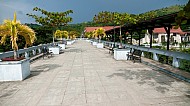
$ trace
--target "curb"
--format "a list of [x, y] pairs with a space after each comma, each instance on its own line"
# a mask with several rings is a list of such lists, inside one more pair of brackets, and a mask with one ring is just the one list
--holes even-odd
[[161, 68], [155, 65], [151, 64], [148, 62], [142, 61], [142, 63], [151, 67], [159, 69], [157, 70], [160, 71], [170, 75], [176, 78], [187, 82], [190, 83], [190, 78], [187, 78], [183, 76], [172, 72], [163, 68]]

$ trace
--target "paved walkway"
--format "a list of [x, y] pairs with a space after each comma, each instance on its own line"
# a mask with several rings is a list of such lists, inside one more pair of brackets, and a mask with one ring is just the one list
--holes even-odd
[[74, 45], [68, 46], [67, 50], [63, 53], [59, 55], [54, 56], [51, 58], [40, 59], [31, 64], [31, 76], [25, 80], [21, 82], [0, 82], [0, 106], [18, 106], [16, 105], [38, 106], [42, 105], [47, 106], [115, 106], [147, 106], [151, 105], [156, 106], [190, 106], [190, 84], [174, 79], [147, 66], [139, 63], [134, 63], [130, 61], [117, 61], [113, 59], [113, 55], [110, 55], [106, 49], [98, 49], [94, 47], [88, 43], [84, 41], [77, 41]]

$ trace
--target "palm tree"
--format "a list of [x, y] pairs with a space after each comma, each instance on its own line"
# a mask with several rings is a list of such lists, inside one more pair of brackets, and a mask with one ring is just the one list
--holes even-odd
[[5, 44], [6, 42], [6, 38], [9, 37], [11, 38], [12, 46], [12, 48], [14, 52], [14, 59], [18, 59], [17, 58], [18, 44], [17, 46], [18, 35], [20, 35], [24, 37], [26, 42], [25, 47], [27, 47], [27, 45], [32, 45], [33, 43], [36, 39], [35, 33], [32, 29], [27, 26], [22, 24], [18, 21], [16, 19], [16, 11], [14, 14], [14, 18], [11, 22], [11, 20], [4, 20], [4, 22], [1, 26], [0, 24], [0, 38], [1, 36], [0, 44]]
[[91, 31], [92, 32], [87, 32], [85, 33], [85, 37], [89, 38], [93, 38], [93, 32]]
[[72, 39], [70, 40], [74, 39], [79, 35], [78, 32], [74, 31], [70, 31], [68, 35], [69, 39]]
[[[64, 31], [56, 30], [55, 35], [54, 33], [55, 38], [63, 38], [67, 38], [69, 33], [66, 31]], [[62, 39], [62, 40], [63, 40], [64, 39]]]
[[106, 36], [105, 30], [102, 28], [97, 28], [99, 29], [95, 30], [94, 36], [97, 37], [98, 37], [99, 41], [99, 44], [101, 39], [101, 38]]

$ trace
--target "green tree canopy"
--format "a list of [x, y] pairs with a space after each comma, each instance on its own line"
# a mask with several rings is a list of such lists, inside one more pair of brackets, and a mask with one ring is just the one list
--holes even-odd
[[[73, 13], [73, 10], [68, 10], [64, 12], [49, 12], [43, 9], [36, 7], [32, 9], [34, 10], [32, 11], [37, 11], [42, 12], [40, 13], [44, 16], [40, 16], [33, 14], [26, 14], [30, 17], [34, 18], [36, 22], [44, 26], [47, 26], [53, 28], [53, 35], [54, 33], [54, 31], [60, 26], [64, 26], [68, 24], [70, 22], [72, 22], [72, 18], [68, 16], [69, 14]], [[53, 43], [54, 41], [54, 36], [53, 37]]]
[[44, 15], [43, 16], [39, 16], [34, 14], [27, 14], [28, 16], [34, 18], [36, 22], [40, 24], [45, 26], [54, 27], [63, 26], [70, 22], [72, 22], [72, 18], [68, 16], [70, 13], [73, 13], [73, 10], [68, 10], [64, 12], [49, 12], [40, 8], [36, 7], [32, 9], [34, 10], [32, 11], [37, 11], [42, 12], [40, 13]]

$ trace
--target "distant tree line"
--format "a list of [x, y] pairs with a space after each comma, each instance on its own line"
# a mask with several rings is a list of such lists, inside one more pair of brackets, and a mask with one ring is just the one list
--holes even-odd
[[[136, 22], [137, 20], [146, 19], [171, 13], [184, 10], [184, 5], [177, 5], [169, 7], [168, 7], [156, 10], [154, 10], [140, 14], [134, 15], [136, 14], [120, 13], [116, 13], [115, 15], [117, 16], [114, 18], [118, 20], [114, 22], [113, 23], [113, 19], [108, 19], [104, 22], [98, 22], [92, 21], [74, 24], [67, 24], [67, 23], [72, 21], [72, 18], [70, 17], [67, 18], [67, 17], [65, 21], [60, 21], [63, 23], [61, 24], [57, 23], [56, 17], [57, 17], [62, 20], [62, 19], [64, 20], [65, 18], [63, 17], [60, 17], [59, 14], [63, 14], [61, 15], [64, 16], [64, 14], [68, 15], [69, 13], [73, 13], [72, 9], [62, 13], [52, 12], [48, 12], [42, 9], [36, 7], [35, 9], [34, 7], [34, 11], [40, 11], [44, 14], [50, 17], [51, 17], [52, 21], [47, 21], [49, 20], [47, 17], [45, 18], [35, 15], [31, 14], [27, 14], [30, 16], [36, 19], [36, 21], [40, 23], [42, 25], [34, 24], [26, 24], [29, 26], [36, 32], [37, 41], [35, 41], [33, 45], [37, 45], [45, 43], [49, 43], [52, 42], [53, 38], [52, 35], [53, 33], [51, 32], [56, 30], [52, 27], [48, 27], [51, 25], [56, 26], [56, 29], [64, 30], [69, 31], [73, 31], [77, 32], [77, 36], [75, 37], [80, 37], [83, 32], [85, 27], [90, 26], [105, 26], [122, 25], [126, 23], [124, 22]], [[7, 51], [11, 50], [8, 43], [6, 46], [0, 46], [0, 51]], [[23, 42], [19, 42], [18, 45], [19, 48], [23, 47], [24, 43]], [[129, 17], [134, 18], [135, 18], [135, 20], [133, 19], [128, 20]], [[188, 27], [183, 27], [182, 25], [182, 29], [187, 28]], [[107, 14], [113, 12], [108, 12], [107, 10]], [[101, 14], [102, 14], [102, 12], [101, 12], [96, 15]], [[24, 39], [21, 37], [17, 39]], [[127, 17], [127, 18], [123, 16], [126, 15]], [[137, 37], [136, 37], [137, 39], [139, 38]], [[105, 22], [108, 21], [110, 22]], [[123, 17], [123, 21], [122, 19]]]

